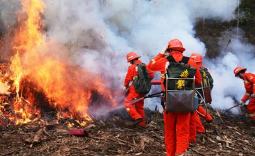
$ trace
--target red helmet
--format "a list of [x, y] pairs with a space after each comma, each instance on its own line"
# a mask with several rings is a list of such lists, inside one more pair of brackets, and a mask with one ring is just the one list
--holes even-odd
[[181, 41], [177, 39], [172, 39], [174, 40], [170, 40], [168, 43], [168, 48], [170, 49], [177, 50], [183, 52], [185, 51], [185, 47], [184, 49]]
[[190, 57], [193, 58], [196, 63], [203, 62], [203, 60], [202, 56], [198, 53], [192, 53]]
[[237, 67], [234, 69], [234, 73], [236, 77], [238, 73], [239, 74], [242, 70], [243, 71], [245, 72], [247, 69], [248, 68]]
[[126, 57], [127, 58], [127, 62], [129, 62], [137, 58], [139, 58], [141, 57], [134, 52], [129, 52]]

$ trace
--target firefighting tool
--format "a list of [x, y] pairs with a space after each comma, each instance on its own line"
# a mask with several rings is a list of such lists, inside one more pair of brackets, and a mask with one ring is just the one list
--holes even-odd
[[165, 109], [166, 113], [170, 112], [181, 113], [179, 112], [184, 112], [186, 113], [195, 111], [198, 107], [198, 99], [196, 95], [195, 97], [195, 77], [196, 69], [187, 64], [190, 58], [184, 56], [180, 62], [176, 62], [174, 58], [171, 56], [167, 58], [167, 59], [170, 63], [166, 71], [165, 78], [166, 76], [165, 83], [164, 81], [166, 88], [166, 98]]
[[151, 83], [153, 85], [161, 85], [161, 80], [152, 80]]
[[238, 106], [244, 106], [245, 105], [245, 101], [244, 103], [243, 101], [225, 110], [227, 111]]
[[134, 99], [128, 102], [126, 102], [126, 105], [131, 105], [136, 103], [142, 100], [147, 98], [160, 97], [163, 95], [163, 91], [156, 93], [147, 95], [143, 97], [137, 98]]
[[198, 97], [200, 101], [200, 103], [209, 103], [209, 105], [212, 101], [211, 94], [211, 88], [212, 88], [211, 86], [212, 82], [211, 84], [212, 78], [210, 82], [210, 80], [206, 73], [205, 72], [202, 68], [200, 68], [200, 72], [202, 76], [202, 82], [200, 86], [196, 86], [196, 91], [199, 96]]

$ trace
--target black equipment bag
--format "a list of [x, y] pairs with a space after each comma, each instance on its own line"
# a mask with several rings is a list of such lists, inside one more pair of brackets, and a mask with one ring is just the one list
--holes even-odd
[[134, 77], [133, 80], [133, 84], [135, 89], [137, 93], [141, 94], [145, 94], [149, 93], [149, 92], [151, 88], [151, 80], [147, 69], [145, 64], [144, 63], [140, 64], [136, 64], [135, 62], [136, 67], [137, 65], [138, 71], [138, 76]]
[[207, 68], [204, 68], [204, 70], [208, 78], [209, 83], [210, 87], [210, 90], [214, 89], [213, 88], [213, 82], [214, 82], [212, 77], [210, 73]]
[[185, 57], [184, 55], [183, 59], [179, 62], [176, 62], [172, 56], [171, 56], [167, 58], [170, 64], [169, 65], [166, 71], [166, 77], [165, 81], [166, 91], [166, 100], [165, 109], [166, 113], [170, 112], [179, 113], [185, 113], [194, 112], [198, 107], [198, 99], [195, 95], [195, 90], [194, 79], [196, 71], [196, 69], [187, 64], [189, 60], [189, 57]]
[[[192, 78], [195, 76], [196, 70], [196, 69], [187, 64], [189, 60], [189, 57], [187, 57], [183, 56], [183, 58], [180, 62], [176, 62], [172, 56], [171, 56], [167, 58], [170, 64], [169, 65], [166, 71], [167, 76], [170, 78]], [[181, 80], [176, 82], [174, 81], [168, 81], [168, 86], [167, 90], [179, 90], [190, 89], [192, 88], [193, 80], [186, 80], [184, 85], [183, 83], [184, 81]]]
[[198, 93], [199, 91], [199, 95], [201, 99], [202, 99], [204, 100], [200, 100], [201, 102], [210, 104], [212, 102], [211, 93], [211, 87], [212, 89], [211, 84], [214, 83], [209, 80], [212, 80], [211, 74], [209, 77], [208, 73], [209, 73], [207, 69], [206, 68], [202, 69], [200, 66], [199, 72], [200, 71], [202, 78], [202, 82], [201, 86], [197, 87], [196, 86]]

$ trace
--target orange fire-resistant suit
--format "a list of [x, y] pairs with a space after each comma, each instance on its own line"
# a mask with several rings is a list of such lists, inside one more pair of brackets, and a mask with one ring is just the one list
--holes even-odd
[[[255, 75], [251, 73], [244, 73], [243, 80], [244, 78], [244, 84], [246, 91], [246, 93], [241, 100], [241, 101], [246, 102], [249, 98], [251, 94], [255, 94]], [[253, 96], [250, 100], [250, 101], [247, 106], [248, 111], [253, 119], [254, 121], [255, 119], [255, 99]]]
[[[200, 116], [204, 119], [209, 122], [212, 121], [212, 118], [210, 114], [200, 105], [199, 104], [197, 111], [196, 111], [191, 115], [190, 130], [190, 142], [196, 142], [196, 138], [197, 132], [204, 133], [205, 133], [205, 129], [201, 121], [199, 116]], [[202, 63], [203, 62], [197, 62], [197, 65], [203, 69], [205, 68]]]
[[[188, 149], [189, 145], [189, 133], [190, 117], [191, 113], [170, 113], [166, 114], [164, 110], [165, 134], [165, 143], [167, 154], [167, 156], [173, 156], [178, 155], [183, 153]], [[152, 70], [161, 72], [161, 82], [162, 90], [165, 91], [165, 87], [163, 83], [164, 81], [164, 75], [167, 67], [169, 63], [165, 56], [165, 55], [159, 53], [149, 64], [148, 67]], [[197, 84], [201, 84], [201, 75], [195, 62], [191, 59], [190, 58], [187, 64], [192, 66], [197, 69], [197, 70], [195, 74], [195, 83]], [[182, 52], [176, 51], [172, 51], [171, 56], [178, 62], [182, 60], [183, 56]]]
[[[135, 120], [142, 118], [144, 119], [144, 121], [143, 121], [138, 124], [141, 126], [145, 126], [146, 122], [145, 122], [144, 104], [144, 100], [142, 100], [132, 105], [128, 104], [125, 103], [128, 102], [134, 99], [135, 98], [137, 98], [145, 96], [145, 95], [137, 93], [134, 88], [133, 84], [132, 84], [129, 89], [129, 93], [124, 102], [125, 107], [130, 116]], [[128, 70], [125, 78], [124, 85], [126, 88], [128, 87], [130, 82], [132, 81], [135, 76], [138, 76], [138, 69], [136, 65], [134, 64], [133, 64], [128, 67]], [[146, 65], [150, 78], [153, 79], [154, 77], [154, 73]], [[138, 64], [142, 64], [143, 63], [139, 60], [135, 60], [134, 63]]]

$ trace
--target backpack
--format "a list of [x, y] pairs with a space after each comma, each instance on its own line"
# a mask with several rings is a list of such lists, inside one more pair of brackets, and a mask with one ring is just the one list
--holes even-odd
[[208, 69], [206, 68], [202, 69], [204, 68], [199, 67], [199, 70], [201, 74], [202, 78], [202, 84], [200, 86], [196, 87], [200, 98], [200, 102], [205, 103], [209, 103], [209, 105], [212, 101], [211, 94], [211, 90], [213, 86], [213, 80], [209, 72], [208, 73]]
[[149, 93], [149, 92], [151, 88], [151, 80], [147, 69], [145, 64], [144, 63], [140, 64], [136, 64], [135, 62], [136, 67], [137, 65], [138, 71], [138, 76], [135, 76], [133, 79], [133, 84], [136, 92], [140, 94], [145, 94]]
[[190, 58], [184, 56], [182, 60], [180, 62], [176, 62], [172, 56], [170, 56], [167, 58], [170, 64], [169, 65], [166, 70], [165, 80], [166, 92], [166, 100], [165, 109], [166, 113], [170, 112], [177, 113], [187, 113], [195, 111], [198, 107], [198, 99], [195, 95], [195, 92], [194, 77], [197, 69], [187, 64]]
[[[187, 65], [188, 61], [189, 61], [189, 57], [187, 57], [183, 56], [182, 60], [180, 62], [176, 62], [172, 56], [170, 56], [167, 58], [170, 64], [169, 65], [166, 70], [166, 74], [165, 77], [167, 76], [170, 78], [192, 78], [195, 76], [196, 70], [196, 69], [189, 65]], [[177, 80], [177, 82], [172, 81], [168, 81], [168, 86], [167, 90], [180, 90], [189, 89], [193, 87], [193, 80], [187, 80], [184, 84], [184, 81], [182, 80]], [[165, 84], [166, 87], [166, 82], [164, 82]]]
[[204, 68], [204, 70], [207, 76], [209, 81], [211, 91], [213, 88], [213, 82], [214, 82], [212, 77], [210, 73], [207, 68]]

